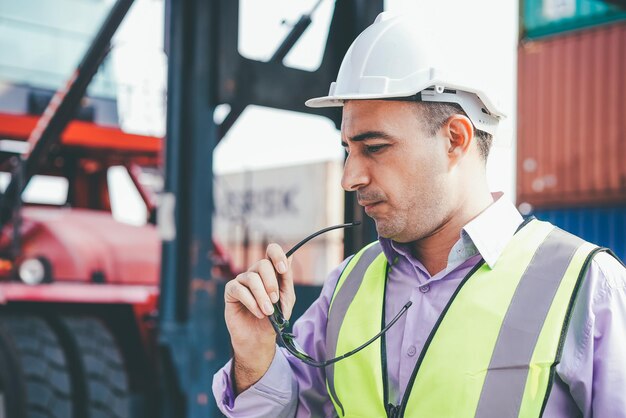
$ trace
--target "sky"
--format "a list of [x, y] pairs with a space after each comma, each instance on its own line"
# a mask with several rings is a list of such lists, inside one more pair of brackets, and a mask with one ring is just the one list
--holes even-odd
[[[488, 164], [488, 176], [491, 189], [505, 192], [513, 202], [515, 193], [515, 127], [517, 24], [518, 5], [516, 1], [490, 0], [387, 0], [384, 9], [401, 14], [411, 14], [424, 30], [437, 33], [437, 43], [431, 47], [440, 49], [449, 65], [454, 66], [461, 62], [464, 75], [489, 88], [509, 116], [500, 126]], [[330, 121], [322, 117], [249, 106], [214, 152], [214, 170], [217, 174], [328, 160], [341, 160], [343, 155], [338, 132]], [[164, 93], [166, 76], [165, 66], [166, 58], [162, 51], [163, 27], [162, 23], [163, 3], [157, 0], [137, 0], [115, 39], [113, 59], [118, 76], [124, 83], [139, 86], [131, 91], [120, 92], [119, 105], [124, 116], [123, 125], [126, 129], [157, 135], [165, 133], [164, 103], [158, 99]], [[248, 58], [267, 60], [302, 13], [314, 7], [318, 0], [240, 0], [239, 52]], [[334, 1], [322, 0], [313, 17], [313, 23], [284, 61], [286, 65], [313, 71], [319, 64]], [[218, 109], [214, 118], [219, 121], [224, 115], [225, 109]], [[446, 55], [447, 47], [455, 47], [455, 55]]]

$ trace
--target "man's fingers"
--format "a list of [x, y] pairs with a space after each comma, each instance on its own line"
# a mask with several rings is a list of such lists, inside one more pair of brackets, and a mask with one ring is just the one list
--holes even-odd
[[280, 280], [280, 287], [281, 293], [289, 289], [293, 290], [293, 278], [290, 266], [291, 266], [291, 259], [288, 260], [282, 248], [277, 244], [273, 243], [268, 245], [266, 252], [266, 256], [272, 263], [276, 272], [278, 272]]
[[279, 279], [280, 285], [280, 291], [281, 308], [286, 319], [290, 318], [296, 299], [293, 278], [293, 273], [291, 267], [291, 257], [288, 262], [289, 267], [286, 273], [281, 275]]
[[267, 258], [271, 261], [273, 265], [275, 270], [281, 275], [286, 273], [288, 269], [288, 265], [287, 258], [284, 251], [279, 245], [275, 243], [270, 243], [267, 248], [266, 253]]
[[[256, 316], [260, 318], [273, 313], [274, 309], [271, 302], [270, 297], [266, 291], [265, 285], [259, 273], [249, 271], [239, 275], [239, 276], [227, 284], [225, 296], [227, 302], [232, 302], [239, 301], [251, 312]], [[273, 285], [277, 288], [277, 284]]]
[[261, 279], [265, 288], [265, 290], [270, 299], [272, 303], [276, 303], [279, 299], [279, 286], [274, 267], [270, 260], [265, 259], [257, 262], [255, 266], [255, 271], [257, 272]]
[[285, 319], [289, 319], [291, 316], [293, 308], [295, 304], [296, 299], [294, 286], [292, 281], [291, 286], [287, 289], [281, 292], [281, 308]]
[[261, 319], [265, 317], [250, 289], [245, 286], [236, 279], [234, 279], [227, 283], [225, 290], [225, 301], [228, 303], [233, 303], [238, 302], [244, 305], [248, 310], [250, 312], [258, 318]]
[[265, 315], [271, 315], [274, 311], [270, 298], [265, 289], [265, 286], [259, 274], [255, 272], [248, 272], [243, 274], [240, 280], [241, 283], [248, 288], [254, 297], [258, 305]]
[[290, 317], [295, 299], [295, 294], [292, 271], [290, 267], [291, 265], [291, 259], [288, 260], [282, 248], [278, 244], [272, 243], [267, 248], [266, 253], [267, 257], [271, 262], [275, 270], [279, 275], [278, 279], [280, 290], [281, 309], [286, 318]]

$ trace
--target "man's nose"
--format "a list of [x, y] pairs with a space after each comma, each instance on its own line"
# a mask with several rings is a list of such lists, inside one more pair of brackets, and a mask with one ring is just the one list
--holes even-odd
[[344, 165], [344, 169], [341, 182], [342, 188], [346, 191], [355, 191], [365, 186], [369, 183], [369, 177], [365, 165], [357, 158], [351, 155], [349, 155], [346, 160]]

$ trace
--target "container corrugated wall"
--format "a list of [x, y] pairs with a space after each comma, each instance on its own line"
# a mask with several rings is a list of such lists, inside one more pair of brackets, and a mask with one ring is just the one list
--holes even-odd
[[596, 244], [610, 248], [615, 252], [617, 256], [626, 262], [626, 206], [620, 206], [616, 207], [586, 208], [539, 210], [532, 213], [539, 219], [549, 221], [563, 229], [579, 236], [586, 240]]
[[518, 203], [528, 202], [534, 207], [545, 207], [616, 204], [626, 203], [626, 24], [624, 22], [539, 41], [521, 43], [518, 50], [518, 167], [517, 183]]
[[604, 24], [626, 18], [626, 10], [607, 1], [597, 0], [523, 0], [520, 5], [522, 19], [521, 26], [524, 38], [538, 38], [597, 25]]

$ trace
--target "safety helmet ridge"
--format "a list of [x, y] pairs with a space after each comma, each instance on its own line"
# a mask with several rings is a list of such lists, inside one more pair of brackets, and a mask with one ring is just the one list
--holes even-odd
[[415, 97], [422, 102], [442, 102], [459, 104], [477, 129], [494, 135], [500, 120], [506, 116], [483, 90], [443, 72], [438, 65], [437, 55], [433, 50], [425, 47], [430, 41], [426, 33], [417, 31], [415, 22], [404, 16], [398, 16], [388, 12], [383, 12], [376, 18], [375, 22], [363, 31], [354, 41], [346, 53], [341, 64], [336, 81], [332, 83], [327, 96], [310, 99], [305, 104], [310, 107], [341, 107], [346, 100], [367, 100]]

